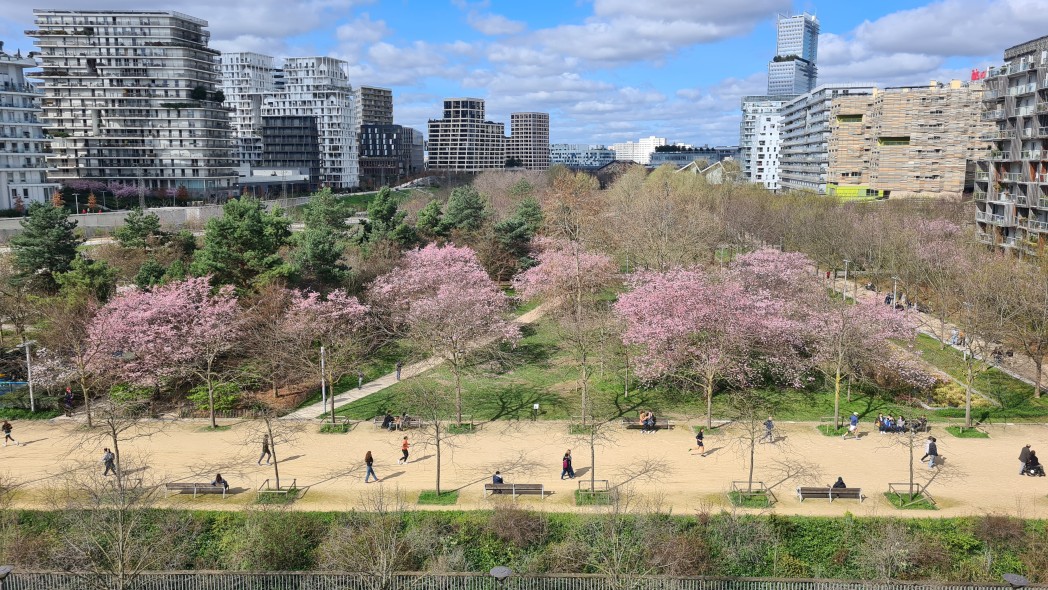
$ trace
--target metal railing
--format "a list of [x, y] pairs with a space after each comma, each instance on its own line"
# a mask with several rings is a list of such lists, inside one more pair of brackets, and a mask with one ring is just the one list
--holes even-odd
[[[377, 588], [382, 587], [391, 590], [490, 590], [497, 588], [508, 590], [603, 590], [608, 587], [608, 578], [599, 575], [511, 576], [499, 585], [487, 573], [434, 575], [424, 574], [393, 574], [384, 585], [378, 576], [359, 574], [292, 572], [252, 573], [244, 572], [159, 572], [140, 575], [135, 587], [144, 590], [245, 590], [284, 590], [288, 589], [333, 590]], [[1008, 586], [985, 584], [943, 584], [901, 581], [881, 582], [853, 580], [746, 578], [620, 576], [629, 578], [632, 587], [642, 590], [1002, 590]], [[14, 572], [7, 578], [5, 590], [71, 589], [84, 587], [84, 580], [71, 574]]]

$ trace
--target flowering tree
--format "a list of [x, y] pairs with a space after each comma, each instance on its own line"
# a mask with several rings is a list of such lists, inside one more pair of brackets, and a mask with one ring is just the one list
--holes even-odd
[[588, 384], [591, 374], [591, 358], [600, 345], [599, 338], [607, 324], [600, 319], [604, 308], [597, 296], [614, 282], [616, 268], [608, 256], [584, 250], [578, 241], [543, 239], [537, 239], [533, 245], [540, 251], [536, 256], [538, 264], [518, 276], [513, 284], [526, 299], [541, 298], [548, 307], [548, 312], [557, 318], [564, 340], [572, 347], [578, 368], [578, 381], [582, 405], [582, 419], [585, 424], [589, 413]]
[[[365, 348], [362, 336], [368, 308], [343, 290], [335, 290], [323, 298], [316, 292], [293, 291], [285, 314], [280, 323], [281, 348], [292, 352], [295, 357], [291, 363], [307, 370], [313, 375], [319, 374], [329, 385], [337, 382], [355, 366]], [[331, 391], [331, 420], [335, 419], [334, 391]]]
[[679, 269], [660, 273], [639, 273], [632, 282], [631, 290], [620, 297], [614, 308], [626, 323], [624, 343], [641, 347], [638, 375], [645, 379], [674, 378], [698, 387], [705, 393], [707, 405], [707, 426], [712, 427], [712, 399], [715, 386], [719, 381], [738, 386], [747, 383], [754, 372], [756, 356], [761, 355], [767, 367], [788, 368], [795, 360], [789, 346], [797, 325], [787, 317], [780, 301], [747, 291], [739, 281], [728, 275], [718, 277], [695, 269]]
[[822, 307], [808, 316], [807, 326], [812, 337], [813, 357], [815, 364], [834, 384], [834, 428], [840, 428], [840, 401], [842, 385], [845, 379], [857, 377], [867, 371], [883, 366], [894, 367], [899, 375], [921, 375], [910, 370], [907, 364], [891, 352], [893, 347], [892, 340], [913, 340], [916, 327], [911, 316], [892, 307], [869, 302], [857, 301], [853, 303], [839, 299], [826, 299]]
[[241, 332], [239, 308], [231, 287], [225, 286], [213, 295], [207, 276], [158, 287], [151, 291], [137, 291], [119, 295], [101, 309], [88, 329], [92, 350], [90, 356], [96, 369], [110, 372], [132, 384], [157, 388], [169, 379], [190, 375], [200, 378], [207, 385], [211, 425], [215, 427], [215, 386], [220, 380], [222, 358], [235, 348]]
[[455, 397], [456, 419], [460, 424], [462, 419], [462, 375], [479, 353], [493, 351], [499, 343], [519, 339], [519, 328], [504, 318], [508, 308], [507, 298], [486, 273], [472, 250], [466, 247], [430, 245], [407, 253], [401, 266], [378, 278], [371, 287], [370, 298], [386, 318], [394, 333], [408, 338], [416, 349], [429, 355], [444, 359], [455, 378]]

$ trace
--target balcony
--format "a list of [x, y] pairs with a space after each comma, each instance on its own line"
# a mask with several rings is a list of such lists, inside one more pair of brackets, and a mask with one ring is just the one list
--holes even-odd
[[978, 201], [985, 201], [987, 198], [987, 192], [984, 190], [975, 190], [973, 193], [974, 199]]
[[1036, 83], [1029, 83], [1015, 86], [1009, 88], [1009, 95], [1020, 95], [1034, 92], [1036, 89]]
[[1041, 150], [1027, 150], [1021, 152], [1021, 159], [1026, 160], [1042, 160], [1045, 156], [1046, 152]]
[[1048, 221], [1043, 221], [1032, 219], [1028, 219], [1026, 223], [1026, 228], [1031, 231], [1042, 233], [1048, 233]]
[[990, 233], [979, 231], [981, 232], [977, 232], [977, 239], [981, 242], [992, 245], [994, 242], [994, 235]]
[[1008, 182], [1022, 182], [1025, 180], [1023, 173], [1017, 173], [1009, 172], [1001, 175], [1003, 181]]
[[1043, 138], [1048, 137], [1048, 127], [1038, 127], [1036, 132], [1035, 135], [1040, 138]]
[[977, 221], [1004, 226], [1009, 226], [1014, 225], [1013, 219], [1002, 215], [989, 213], [990, 212], [976, 211], [976, 217]]
[[976, 172], [975, 179], [978, 181], [988, 182], [990, 180], [990, 176], [989, 172]]
[[1022, 117], [1029, 116], [1034, 114], [1034, 108], [1031, 104], [1026, 106], [1018, 107], [1015, 111], [1015, 116]]
[[997, 110], [993, 111], [989, 111], [982, 113], [981, 118], [982, 121], [992, 121], [1001, 120], [1005, 118], [1005, 114], [1004, 110]]
[[1005, 161], [1010, 159], [1010, 157], [1007, 153], [1003, 152], [991, 152], [990, 156], [990, 160], [997, 161]]
[[1047, 198], [1041, 197], [1043, 198], [1039, 198], [1037, 203], [1035, 206], [1042, 209], [1048, 209], [1048, 198]]

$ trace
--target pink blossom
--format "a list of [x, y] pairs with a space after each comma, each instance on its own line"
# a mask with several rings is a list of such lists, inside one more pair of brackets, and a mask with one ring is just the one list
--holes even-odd
[[517, 276], [514, 281], [515, 288], [527, 299], [537, 298], [550, 299], [560, 297], [573, 298], [574, 296], [598, 293], [608, 287], [614, 278], [616, 269], [612, 261], [607, 255], [583, 251], [578, 243], [545, 238], [535, 240], [535, 247], [540, 251], [537, 255], [538, 264]]

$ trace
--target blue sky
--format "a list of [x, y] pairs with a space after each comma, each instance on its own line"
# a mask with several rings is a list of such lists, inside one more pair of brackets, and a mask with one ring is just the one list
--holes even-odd
[[[933, 79], [968, 78], [971, 69], [998, 63], [1004, 48], [1048, 33], [1048, 0], [880, 0], [873, 2], [795, 0], [220, 0], [150, 1], [146, 0], [66, 0], [41, 7], [77, 9], [171, 9], [209, 20], [213, 46], [225, 51], [255, 51], [279, 57], [295, 55], [329, 55], [348, 60], [353, 84], [388, 86], [394, 90], [396, 122], [425, 130], [426, 119], [439, 116], [443, 97], [473, 96], [487, 99], [489, 119], [507, 121], [512, 111], [550, 111], [552, 142], [610, 143], [654, 135], [692, 144], [737, 144], [740, 97], [765, 92], [767, 63], [774, 53], [774, 20], [776, 13], [814, 11], [820, 23], [819, 82], [873, 82], [882, 86], [924, 84]], [[0, 36], [9, 51], [33, 48], [21, 32], [32, 26], [32, 0], [0, 0]]]

